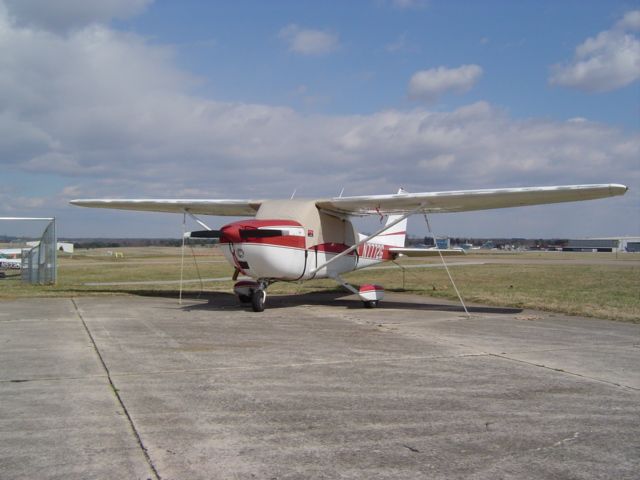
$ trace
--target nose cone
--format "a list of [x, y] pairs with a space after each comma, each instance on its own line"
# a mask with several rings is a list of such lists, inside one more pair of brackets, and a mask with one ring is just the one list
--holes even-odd
[[229, 224], [222, 227], [221, 230], [220, 243], [241, 243], [242, 241], [240, 234], [240, 232], [242, 225], [237, 222], [235, 223]]

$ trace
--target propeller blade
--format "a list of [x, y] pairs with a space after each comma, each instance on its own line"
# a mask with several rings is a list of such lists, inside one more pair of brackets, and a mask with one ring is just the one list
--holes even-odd
[[275, 229], [243, 229], [239, 231], [241, 239], [256, 238], [266, 238], [273, 237], [282, 236], [286, 234], [283, 230]]
[[222, 232], [218, 230], [203, 230], [199, 231], [185, 232], [185, 238], [220, 238]]

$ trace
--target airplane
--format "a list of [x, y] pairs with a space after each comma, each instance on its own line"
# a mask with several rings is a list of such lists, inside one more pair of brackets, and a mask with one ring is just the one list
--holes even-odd
[[0, 269], [21, 269], [22, 267], [21, 259], [12, 259], [8, 258], [3, 255], [0, 254]]
[[[190, 238], [217, 238], [227, 260], [234, 268], [233, 281], [241, 274], [253, 279], [237, 281], [233, 288], [241, 303], [250, 303], [255, 312], [264, 311], [267, 287], [277, 281], [298, 282], [329, 277], [361, 298], [365, 307], [374, 308], [384, 296], [384, 288], [378, 285], [363, 285], [357, 288], [343, 280], [342, 274], [406, 256], [445, 255], [463, 253], [454, 249], [418, 249], [405, 247], [407, 218], [415, 214], [459, 212], [597, 199], [625, 194], [628, 188], [619, 184], [596, 184], [411, 193], [400, 189], [398, 194], [340, 197], [321, 199], [255, 200], [213, 199], [78, 199], [70, 201], [72, 205], [97, 208], [179, 213], [189, 216], [206, 229], [185, 233]], [[352, 216], [387, 215], [385, 226], [370, 235], [358, 234], [351, 221]], [[195, 215], [255, 217], [226, 224], [216, 231], [210, 228]]]
[[22, 262], [20, 257], [23, 250], [20, 249], [0, 249], [0, 268], [5, 269], [22, 269]]

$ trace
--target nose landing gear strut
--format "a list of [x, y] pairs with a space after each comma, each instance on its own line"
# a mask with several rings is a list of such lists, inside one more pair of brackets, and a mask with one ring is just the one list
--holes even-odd
[[267, 297], [266, 290], [269, 284], [268, 280], [261, 280], [259, 281], [239, 281], [234, 286], [234, 291], [241, 303], [246, 304], [250, 303], [254, 312], [260, 312], [264, 311], [266, 298]]

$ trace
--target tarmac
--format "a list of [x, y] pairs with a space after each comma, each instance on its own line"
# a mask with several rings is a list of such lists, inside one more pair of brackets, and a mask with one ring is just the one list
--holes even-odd
[[115, 296], [0, 301], [0, 479], [537, 479], [542, 478], [637, 479], [640, 468], [640, 325], [513, 309], [472, 306], [470, 319], [452, 302], [389, 292], [378, 309], [364, 309], [356, 298], [327, 293], [269, 297], [265, 313], [256, 313], [238, 305], [233, 295], [217, 294], [182, 301], [167, 297]]

